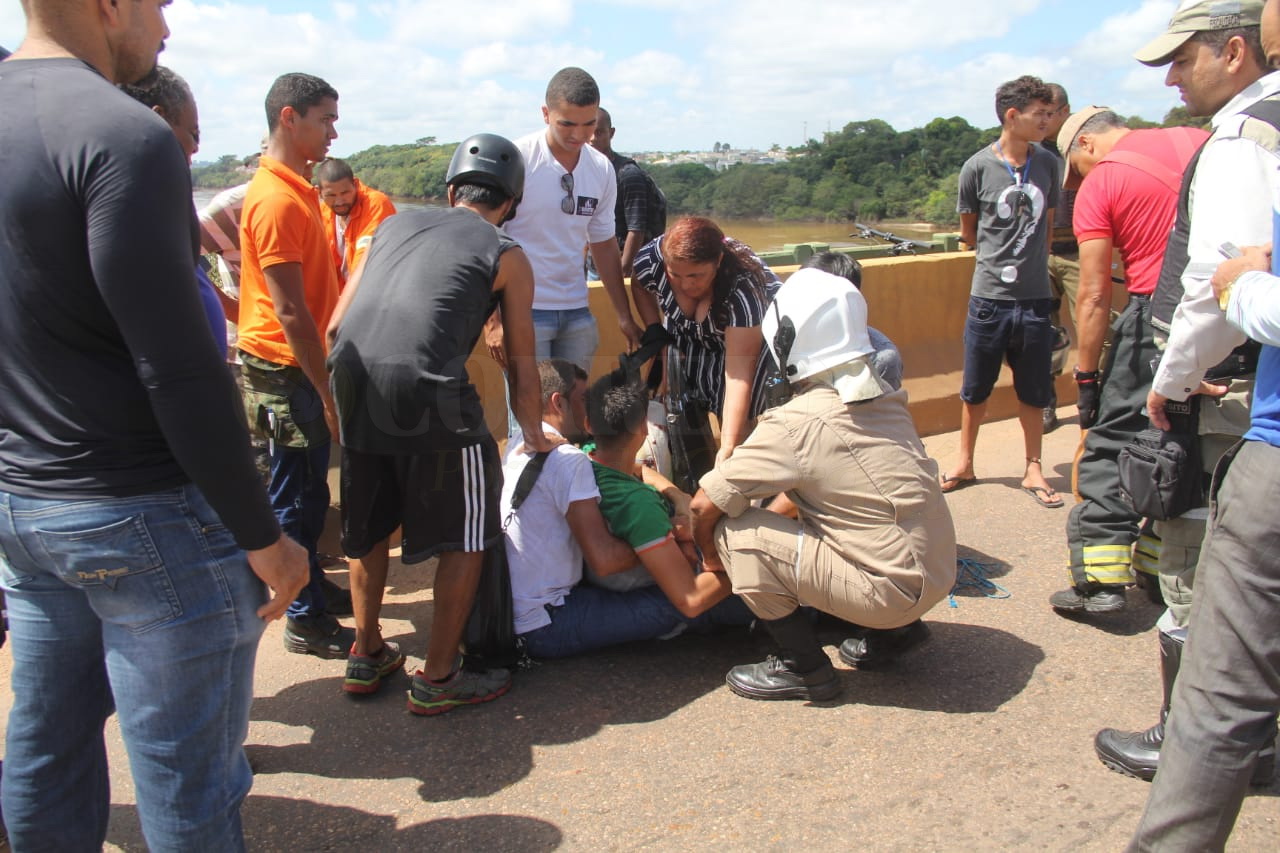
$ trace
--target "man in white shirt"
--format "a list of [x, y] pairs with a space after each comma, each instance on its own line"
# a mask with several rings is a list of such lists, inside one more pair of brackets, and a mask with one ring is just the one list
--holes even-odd
[[[600, 94], [594, 79], [580, 68], [569, 67], [556, 72], [548, 86], [542, 112], [547, 128], [515, 141], [526, 162], [525, 192], [516, 217], [505, 226], [509, 235], [520, 243], [531, 261], [535, 274], [534, 318], [538, 359], [564, 358], [588, 370], [600, 337], [589, 308], [583, 249], [588, 248], [616, 313], [621, 331], [632, 348], [638, 346], [641, 332], [632, 315], [630, 303], [622, 276], [620, 255], [615, 236], [616, 175], [608, 159], [589, 144], [595, 130]], [[491, 350], [499, 327], [493, 322], [486, 328]]]
[[[1191, 189], [1191, 224], [1187, 248], [1189, 260], [1181, 276], [1183, 295], [1170, 324], [1167, 345], [1146, 404], [1153, 424], [1168, 428], [1163, 406], [1167, 400], [1182, 401], [1200, 389], [1205, 371], [1221, 362], [1246, 337], [1222, 321], [1209, 280], [1223, 257], [1219, 248], [1228, 240], [1240, 246], [1265, 243], [1271, 239], [1270, 221], [1265, 214], [1271, 210], [1279, 158], [1242, 131], [1246, 110], [1280, 92], [1280, 73], [1269, 73], [1260, 47], [1247, 46], [1242, 38], [1219, 45], [1212, 37], [1229, 29], [1196, 31], [1172, 52], [1154, 57], [1142, 52], [1136, 57], [1147, 65], [1171, 64], [1165, 84], [1178, 87], [1191, 115], [1212, 114], [1214, 132], [1198, 160]], [[1188, 62], [1214, 66], [1213, 86], [1207, 86], [1185, 68]], [[1174, 20], [1204, 6], [1206, 21], [1212, 13], [1210, 2], [1189, 0], [1180, 6]], [[1248, 7], [1242, 26], [1256, 27], [1262, 3], [1251, 0], [1238, 5]]]

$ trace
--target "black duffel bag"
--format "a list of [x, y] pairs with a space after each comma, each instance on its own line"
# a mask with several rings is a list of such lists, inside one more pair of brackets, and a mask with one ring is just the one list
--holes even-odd
[[1166, 412], [1170, 420], [1171, 428], [1168, 432], [1154, 427], [1141, 431], [1118, 455], [1118, 470], [1122, 496], [1138, 514], [1150, 519], [1163, 521], [1178, 517], [1189, 510], [1202, 505], [1204, 501], [1204, 480], [1198, 435], [1198, 408], [1193, 396], [1187, 403], [1166, 402]]

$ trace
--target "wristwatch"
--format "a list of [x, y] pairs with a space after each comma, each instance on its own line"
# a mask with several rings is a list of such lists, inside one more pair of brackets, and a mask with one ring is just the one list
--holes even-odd
[[1081, 371], [1078, 366], [1073, 369], [1073, 374], [1074, 380], [1078, 383], [1086, 383], [1096, 382], [1099, 377], [1099, 371], [1095, 370], [1091, 371]]
[[1229, 304], [1231, 292], [1239, 276], [1230, 281], [1218, 294], [1217, 301], [1219, 307], [1221, 311], [1226, 312]]

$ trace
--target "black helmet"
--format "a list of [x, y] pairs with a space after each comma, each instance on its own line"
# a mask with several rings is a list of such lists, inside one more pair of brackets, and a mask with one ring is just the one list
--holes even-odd
[[453, 155], [446, 176], [446, 184], [451, 186], [463, 181], [491, 186], [499, 189], [518, 202], [523, 194], [525, 167], [522, 155], [512, 142], [501, 136], [488, 133], [481, 133], [472, 136], [458, 146]]

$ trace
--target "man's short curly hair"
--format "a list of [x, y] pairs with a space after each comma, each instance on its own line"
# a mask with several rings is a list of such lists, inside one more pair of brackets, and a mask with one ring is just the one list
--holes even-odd
[[1003, 126], [1007, 110], [1013, 108], [1024, 112], [1030, 103], [1038, 101], [1048, 104], [1054, 103], [1053, 91], [1039, 78], [1027, 74], [1014, 80], [1006, 82], [998, 88], [995, 97], [995, 108], [998, 119]]

